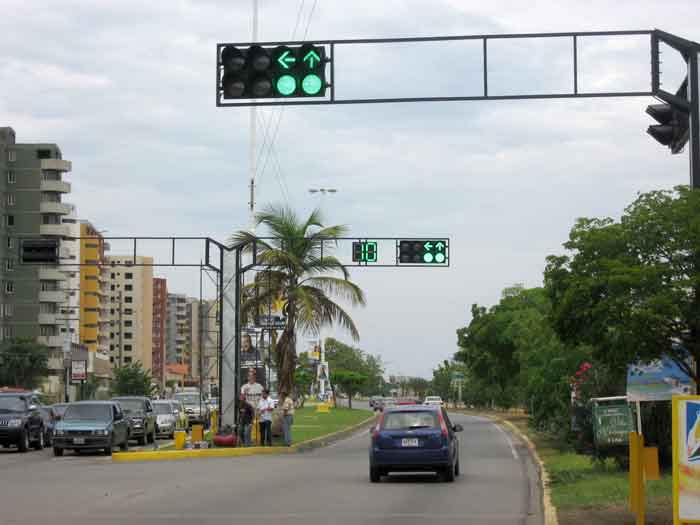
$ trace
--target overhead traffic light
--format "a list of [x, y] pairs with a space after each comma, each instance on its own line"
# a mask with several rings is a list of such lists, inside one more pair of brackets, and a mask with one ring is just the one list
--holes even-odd
[[[689, 137], [689, 111], [681, 102], [687, 99], [687, 77], [674, 97], [669, 97], [669, 103], [654, 104], [647, 107], [646, 113], [653, 117], [659, 124], [649, 126], [646, 132], [661, 144], [670, 148], [673, 154], [680, 153], [683, 148], [688, 141]], [[674, 103], [675, 99], [679, 103]]]
[[225, 99], [280, 98], [309, 97], [324, 97], [328, 84], [325, 73], [328, 61], [325, 47], [311, 44], [305, 44], [298, 46], [267, 46], [253, 45], [246, 47], [227, 45], [221, 49], [218, 64], [218, 89]]
[[378, 243], [375, 241], [360, 241], [352, 243], [353, 250], [353, 254], [352, 258], [353, 262], [370, 263], [376, 263], [378, 260]]
[[58, 264], [59, 260], [59, 242], [57, 239], [43, 238], [37, 239], [24, 239], [21, 243], [21, 262], [25, 264]]
[[447, 265], [449, 261], [448, 243], [447, 239], [424, 239], [420, 240], [399, 240], [399, 264], [419, 264], [442, 265]]

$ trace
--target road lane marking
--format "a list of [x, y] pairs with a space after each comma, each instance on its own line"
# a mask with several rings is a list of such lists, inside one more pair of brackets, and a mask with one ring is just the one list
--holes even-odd
[[506, 431], [499, 425], [495, 423], [494, 422], [494, 426], [502, 433], [506, 440], [511, 450], [513, 457], [515, 460], [519, 460], [519, 457], [516, 451], [513, 443], [510, 437]]

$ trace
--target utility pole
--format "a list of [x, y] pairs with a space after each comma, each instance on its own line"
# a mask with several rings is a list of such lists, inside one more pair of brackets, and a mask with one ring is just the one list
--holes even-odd
[[[257, 125], [256, 119], [257, 115], [255, 106], [250, 106], [250, 139], [249, 162], [249, 174], [250, 178], [249, 189], [249, 200], [250, 228], [253, 233], [255, 229], [255, 180], [257, 165], [256, 137]], [[258, 41], [258, 11], [259, 9], [258, 0], [252, 0], [253, 4], [252, 31], [252, 42]]]

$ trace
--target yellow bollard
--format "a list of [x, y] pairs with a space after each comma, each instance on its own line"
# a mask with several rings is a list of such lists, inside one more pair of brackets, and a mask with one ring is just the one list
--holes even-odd
[[642, 435], [635, 432], [629, 432], [629, 448], [630, 470], [629, 474], [630, 496], [630, 510], [635, 513], [635, 521], [636, 525], [644, 525], [645, 521], [646, 507], [645, 482], [644, 475], [644, 440]]
[[195, 424], [197, 425], [192, 425], [191, 438], [191, 440], [194, 444], [194, 442], [203, 441], [204, 439], [203, 429], [203, 425], [199, 424]]
[[217, 409], [213, 409], [211, 413], [210, 424], [210, 428], [213, 434], [216, 434], [218, 430], [218, 413]]
[[176, 450], [180, 450], [184, 449], [186, 441], [186, 431], [182, 430], [178, 430], [174, 432], [174, 442]]
[[257, 414], [256, 414], [253, 420], [251, 431], [251, 441], [254, 446], [260, 444], [259, 422]]

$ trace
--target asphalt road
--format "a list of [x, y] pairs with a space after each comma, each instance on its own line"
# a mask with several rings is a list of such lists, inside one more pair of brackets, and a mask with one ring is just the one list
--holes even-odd
[[465, 430], [461, 435], [461, 464], [463, 473], [455, 483], [443, 483], [431, 475], [399, 475], [386, 478], [379, 485], [368, 482], [367, 448], [369, 436], [364, 432], [325, 448], [302, 454], [141, 463], [112, 463], [109, 458], [96, 456], [70, 456], [41, 460], [44, 454], [0, 455], [0, 521], [4, 524], [99, 525], [193, 524], [204, 525], [295, 524], [314, 525], [343, 524], [509, 524], [532, 525], [542, 523], [539, 490], [535, 471], [525, 448], [489, 421], [472, 417], [453, 415], [453, 422], [463, 423]]

